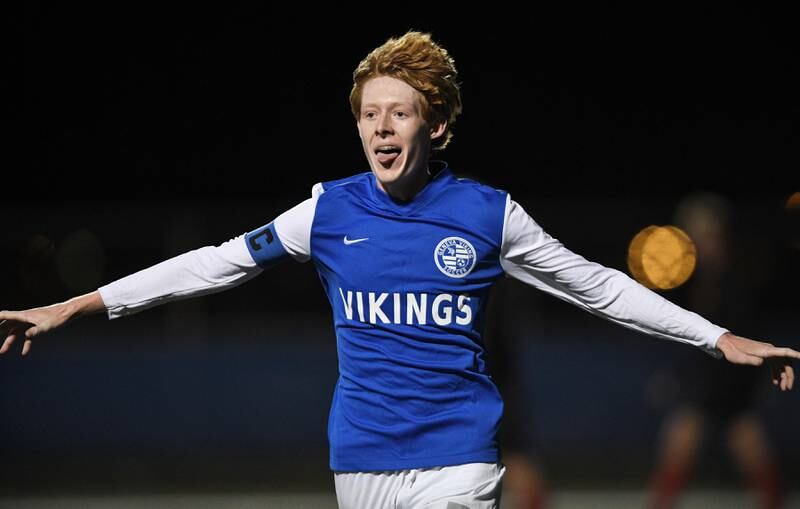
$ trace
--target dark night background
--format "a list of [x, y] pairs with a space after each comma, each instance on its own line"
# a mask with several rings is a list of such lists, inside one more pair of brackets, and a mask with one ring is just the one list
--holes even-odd
[[[3, 179], [0, 308], [22, 309], [63, 300], [190, 249], [221, 242], [259, 226], [310, 195], [312, 184], [367, 170], [347, 100], [353, 68], [374, 46], [411, 28], [428, 31], [452, 53], [460, 73], [464, 112], [454, 128], [455, 140], [442, 157], [458, 173], [507, 190], [552, 234], [581, 255], [626, 272], [626, 244], [645, 225], [670, 223], [679, 200], [699, 191], [718, 193], [734, 205], [744, 255], [767, 274], [751, 309], [752, 335], [798, 347], [800, 259], [799, 209], [787, 210], [786, 199], [800, 188], [800, 148], [796, 28], [788, 13], [764, 8], [532, 8], [524, 13], [511, 8], [414, 15], [422, 6], [378, 6], [345, 10], [304, 5], [280, 9], [224, 4], [213, 9], [29, 5], [7, 21], [20, 44], [7, 53], [11, 134]], [[325, 421], [336, 373], [335, 347], [327, 302], [312, 266], [287, 264], [232, 292], [174, 304], [114, 322], [93, 316], [35, 342], [31, 358], [21, 360], [17, 349], [0, 360], [0, 494], [68, 490], [112, 490], [251, 485], [333, 490], [326, 469]], [[657, 387], [685, 347], [644, 338], [529, 290], [516, 304], [532, 327], [516, 327], [519, 362], [525, 363], [521, 404], [534, 409], [530, 427], [555, 486], [599, 482], [643, 486], [654, 452], [654, 438], [669, 402]], [[765, 391], [758, 404], [791, 484], [800, 482], [800, 396]], [[736, 482], [724, 456], [713, 456], [701, 482]]]

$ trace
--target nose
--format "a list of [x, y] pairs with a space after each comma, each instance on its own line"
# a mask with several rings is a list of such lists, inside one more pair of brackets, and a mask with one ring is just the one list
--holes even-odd
[[391, 123], [391, 119], [390, 115], [381, 115], [376, 125], [376, 134], [383, 136], [388, 135], [393, 133], [393, 129]]

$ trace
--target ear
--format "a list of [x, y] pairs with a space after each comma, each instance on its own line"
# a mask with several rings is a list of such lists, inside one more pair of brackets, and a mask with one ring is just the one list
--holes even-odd
[[430, 132], [430, 139], [433, 140], [439, 138], [444, 135], [446, 131], [448, 123], [445, 121], [443, 121], [438, 124], [432, 125]]
[[360, 129], [360, 122], [358, 121], [357, 120], [355, 125], [359, 138], [362, 139], [362, 137]]

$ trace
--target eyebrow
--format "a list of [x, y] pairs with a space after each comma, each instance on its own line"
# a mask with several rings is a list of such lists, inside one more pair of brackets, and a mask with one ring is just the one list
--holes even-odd
[[[398, 106], [409, 106], [413, 108], [414, 106], [413, 102], [408, 102], [392, 101], [384, 106], [391, 107]], [[371, 107], [380, 107], [379, 103], [372, 102], [367, 103], [362, 103], [361, 108]]]

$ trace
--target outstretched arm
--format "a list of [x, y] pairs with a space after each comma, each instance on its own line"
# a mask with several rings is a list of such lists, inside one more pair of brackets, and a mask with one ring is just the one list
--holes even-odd
[[5, 353], [18, 337], [25, 336], [22, 352], [25, 356], [30, 350], [33, 337], [60, 327], [80, 316], [105, 311], [111, 319], [136, 313], [157, 305], [176, 300], [218, 292], [237, 286], [259, 274], [264, 269], [286, 259], [292, 258], [299, 261], [308, 261], [310, 257], [310, 230], [320, 189], [314, 196], [282, 214], [273, 222], [215, 247], [208, 246], [185, 253], [108, 284], [91, 293], [58, 304], [21, 311], [0, 311], [0, 339], [4, 339], [0, 354]]
[[[5, 338], [0, 353], [5, 353], [18, 338], [24, 335], [22, 354], [27, 355], [30, 350], [33, 338], [58, 328], [81, 316], [106, 311], [111, 319], [141, 311], [157, 305], [175, 300], [217, 292], [239, 285], [260, 273], [262, 269], [251, 256], [246, 245], [249, 236], [261, 235], [263, 229], [241, 236], [215, 247], [209, 246], [185, 253], [113, 282], [91, 293], [52, 305], [20, 311], [0, 311], [0, 338]], [[254, 244], [260, 239], [253, 238]], [[282, 255], [289, 256], [283, 250]]]
[[759, 365], [768, 359], [773, 369], [773, 383], [788, 391], [793, 385], [794, 373], [790, 365], [790, 358], [800, 358], [797, 351], [737, 336], [699, 316], [676, 305], [637, 283], [621, 272], [589, 261], [565, 248], [560, 242], [550, 236], [517, 204], [509, 199], [506, 212], [501, 262], [506, 273], [524, 282], [604, 318], [624, 326], [653, 336], [698, 346], [716, 357], [724, 357], [731, 363]]
[[25, 336], [21, 354], [26, 356], [32, 346], [32, 338], [57, 328], [78, 317], [101, 312], [106, 309], [99, 292], [95, 291], [58, 304], [21, 311], [0, 311], [0, 338], [5, 338], [0, 350], [0, 354], [7, 352], [16, 339]]

